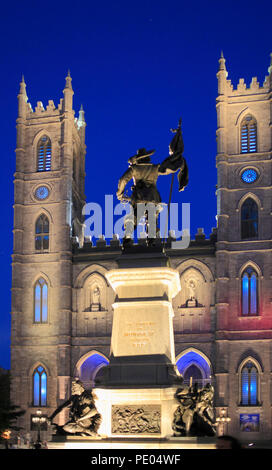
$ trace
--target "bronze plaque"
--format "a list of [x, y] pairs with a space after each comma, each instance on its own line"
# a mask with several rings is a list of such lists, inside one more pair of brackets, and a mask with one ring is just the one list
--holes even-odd
[[137, 435], [142, 434], [160, 434], [161, 430], [161, 405], [152, 405], [144, 404], [142, 405], [112, 405], [112, 434], [133, 434]]

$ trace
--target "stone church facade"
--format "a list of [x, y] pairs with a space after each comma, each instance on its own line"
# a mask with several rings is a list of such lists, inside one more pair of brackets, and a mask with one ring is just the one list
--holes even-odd
[[[261, 440], [270, 438], [272, 425], [271, 407], [272, 337], [271, 289], [272, 285], [272, 162], [272, 64], [262, 86], [253, 78], [249, 88], [241, 79], [236, 89], [228, 78], [223, 55], [219, 60], [217, 110], [218, 125], [217, 130], [217, 227], [207, 239], [201, 228], [186, 250], [173, 250], [169, 240], [165, 248], [172, 267], [179, 272], [182, 289], [173, 301], [176, 363], [186, 382], [191, 378], [202, 385], [211, 381], [215, 389], [215, 404], [217, 416], [226, 415], [232, 420], [220, 430], [246, 440]], [[45, 110], [39, 101], [34, 111], [28, 101], [24, 79], [20, 84], [17, 132], [14, 208], [14, 248], [13, 255], [11, 357], [12, 401], [27, 411], [19, 421], [26, 431], [33, 429], [31, 418], [39, 408], [48, 417], [70, 394], [71, 379], [77, 375], [86, 384], [92, 384], [109, 359], [114, 293], [104, 276], [110, 269], [117, 268], [117, 258], [121, 253], [121, 246], [117, 237], [107, 243], [102, 237], [95, 245], [82, 236], [82, 208], [85, 202], [85, 122], [83, 108], [75, 120], [71, 79], [68, 73], [62, 99], [57, 107], [50, 100]], [[67, 417], [62, 413], [58, 416], [61, 425]], [[43, 437], [50, 437], [49, 427]]]

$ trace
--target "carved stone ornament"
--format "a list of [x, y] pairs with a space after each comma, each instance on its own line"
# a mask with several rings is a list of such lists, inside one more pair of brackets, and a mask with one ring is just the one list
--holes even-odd
[[97, 285], [92, 289], [91, 296], [91, 311], [100, 311], [101, 309], [101, 302], [100, 298], [101, 296], [99, 287]]
[[159, 434], [161, 431], [161, 407], [158, 405], [112, 405], [112, 434]]

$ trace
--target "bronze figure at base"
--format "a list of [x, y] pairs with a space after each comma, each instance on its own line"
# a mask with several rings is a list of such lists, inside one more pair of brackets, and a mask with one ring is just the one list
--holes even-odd
[[190, 387], [185, 386], [178, 389], [175, 396], [180, 404], [176, 410], [174, 415], [173, 428], [175, 436], [214, 436], [215, 434], [216, 425], [213, 407], [213, 401], [214, 389], [209, 383], [206, 386], [199, 390], [195, 387], [190, 386]]
[[[101, 416], [98, 412], [95, 406], [95, 396], [93, 392], [88, 390], [85, 390], [82, 383], [78, 379], [74, 379], [72, 383], [72, 394], [70, 398], [56, 409], [52, 415], [47, 420], [56, 427], [56, 434], [71, 434], [85, 436], [98, 436], [98, 429], [101, 423]], [[69, 408], [69, 420], [65, 425], [61, 426], [53, 423], [53, 418], [65, 408]]]

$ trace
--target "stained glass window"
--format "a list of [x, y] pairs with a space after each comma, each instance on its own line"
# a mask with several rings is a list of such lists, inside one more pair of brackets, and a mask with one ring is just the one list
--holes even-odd
[[42, 214], [37, 220], [36, 222], [35, 231], [35, 248], [37, 251], [41, 251], [48, 250], [49, 248], [49, 221], [46, 215]]
[[243, 273], [242, 278], [242, 315], [258, 315], [258, 281], [256, 272], [249, 266]]
[[43, 136], [39, 141], [37, 147], [37, 171], [50, 171], [51, 169], [51, 142], [48, 136]]
[[241, 128], [241, 153], [247, 153], [256, 152], [257, 150], [257, 124], [255, 119], [250, 115], [249, 115], [242, 121]]
[[47, 376], [46, 372], [42, 366], [38, 366], [34, 371], [33, 376], [33, 405], [36, 406], [42, 407], [47, 406]]
[[256, 366], [250, 361], [248, 361], [243, 368], [241, 374], [241, 405], [258, 405], [258, 372]]
[[34, 289], [34, 322], [37, 323], [43, 323], [47, 322], [48, 318], [48, 286], [46, 282], [43, 278], [40, 278], [36, 283]]

